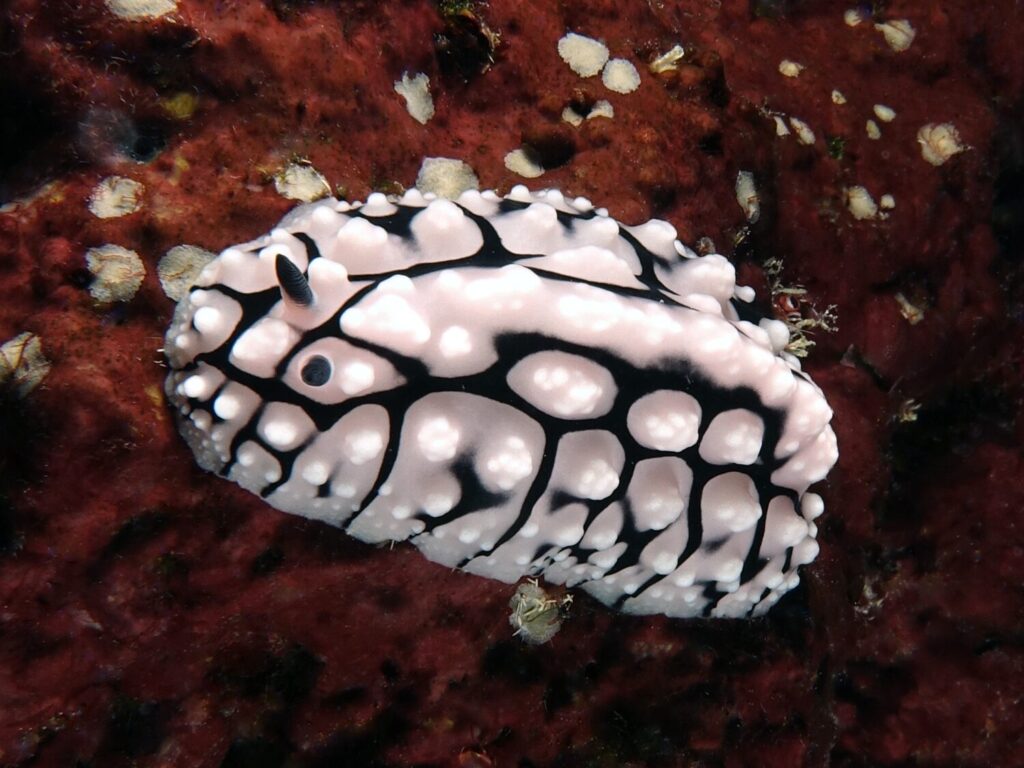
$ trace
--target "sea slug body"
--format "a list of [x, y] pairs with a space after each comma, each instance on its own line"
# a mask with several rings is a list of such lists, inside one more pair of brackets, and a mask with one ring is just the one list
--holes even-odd
[[799, 581], [797, 569], [817, 555], [815, 522], [824, 504], [808, 487], [823, 478], [838, 458], [831, 414], [821, 392], [784, 349], [789, 335], [781, 322], [762, 318], [750, 305], [754, 291], [736, 286], [733, 266], [720, 255], [699, 256], [678, 241], [673, 226], [659, 219], [628, 227], [583, 199], [515, 187], [508, 196], [468, 190], [452, 201], [410, 190], [398, 199], [374, 193], [363, 204], [327, 199], [294, 209], [268, 236], [225, 250], [207, 266], [176, 310], [165, 344], [171, 368], [166, 387], [184, 436], [203, 468], [223, 474], [279, 509], [340, 526], [363, 541], [409, 540], [433, 561], [511, 583], [527, 575], [578, 588], [625, 612], [732, 617], [763, 613]]

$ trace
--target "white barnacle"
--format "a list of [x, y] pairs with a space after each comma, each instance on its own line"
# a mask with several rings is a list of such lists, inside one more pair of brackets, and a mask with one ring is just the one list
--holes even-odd
[[307, 161], [302, 160], [289, 163], [278, 171], [274, 176], [275, 189], [282, 197], [303, 202], [311, 202], [329, 196], [331, 192], [331, 188], [325, 177]]
[[394, 82], [394, 90], [405, 100], [408, 113], [420, 124], [426, 124], [434, 115], [434, 104], [429, 88], [429, 77], [423, 73], [418, 73], [412, 77], [403, 72], [401, 80]]
[[735, 186], [735, 191], [737, 202], [743, 210], [747, 220], [751, 224], [757, 223], [760, 215], [760, 202], [756, 187], [753, 173], [740, 170], [737, 175]]
[[98, 218], [103, 219], [122, 217], [138, 210], [141, 206], [140, 198], [144, 190], [143, 184], [131, 179], [117, 176], [112, 176], [104, 179], [95, 187], [90, 197], [88, 205], [90, 212]]
[[857, 185], [846, 189], [845, 193], [848, 209], [856, 220], [875, 219], [878, 212], [878, 207], [870, 193], [865, 187]]
[[115, 16], [126, 21], [146, 21], [158, 19], [176, 10], [177, 6], [177, 0], [106, 0], [107, 9]]
[[544, 174], [545, 170], [536, 154], [531, 148], [521, 147], [507, 153], [504, 158], [504, 164], [507, 169], [525, 178], [536, 178]]
[[575, 33], [568, 33], [558, 41], [557, 47], [559, 55], [579, 77], [592, 77], [601, 71], [608, 59], [609, 55], [608, 48], [600, 41]]
[[874, 114], [883, 122], [892, 122], [896, 116], [895, 110], [888, 106], [883, 104], [875, 104], [873, 107]]
[[0, 396], [6, 391], [12, 391], [20, 398], [24, 398], [42, 382], [51, 369], [51, 364], [42, 353], [42, 345], [39, 337], [35, 333], [24, 332], [0, 345]]
[[640, 76], [634, 65], [626, 59], [617, 58], [607, 62], [602, 72], [602, 81], [606, 88], [616, 93], [627, 94], [636, 90], [640, 84]]
[[422, 162], [416, 180], [416, 188], [424, 193], [433, 193], [440, 197], [454, 200], [467, 190], [474, 190], [479, 189], [479, 180], [476, 174], [470, 166], [462, 160], [439, 157], [425, 157]]
[[177, 245], [168, 250], [158, 263], [157, 270], [161, 286], [168, 297], [176, 301], [181, 300], [195, 282], [203, 268], [217, 255], [200, 247], [189, 245]]
[[87, 267], [94, 277], [89, 289], [91, 294], [98, 302], [126, 302], [132, 299], [141, 286], [145, 275], [145, 266], [136, 252], [117, 245], [108, 244], [89, 249], [86, 254]]
[[812, 145], [816, 142], [816, 137], [813, 131], [807, 123], [798, 118], [790, 116], [789, 121], [800, 143], [806, 145]]
[[795, 78], [799, 76], [805, 68], [804, 65], [788, 59], [784, 59], [779, 63], [778, 68], [779, 71], [784, 77]]
[[920, 128], [917, 135], [917, 140], [921, 149], [922, 156], [926, 161], [935, 166], [941, 166], [953, 156], [962, 152], [967, 148], [962, 142], [957, 129], [950, 123], [937, 124], [929, 123]]
[[875, 29], [880, 32], [891, 49], [898, 53], [908, 49], [916, 36], [916, 31], [908, 19], [899, 19], [875, 24]]

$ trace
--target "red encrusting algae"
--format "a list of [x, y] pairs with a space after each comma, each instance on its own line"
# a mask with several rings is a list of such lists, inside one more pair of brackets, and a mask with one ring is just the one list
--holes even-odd
[[[3, 206], [0, 218], [0, 343], [27, 331], [37, 334], [53, 369], [24, 400], [5, 392], [0, 409], [0, 763], [8, 765], [692, 765], [1016, 764], [1024, 723], [1017, 701], [1024, 686], [1024, 534], [1021, 523], [1022, 356], [1019, 215], [1024, 77], [1024, 21], [1012, 2], [887, 3], [883, 17], [848, 26], [839, 7], [809, 2], [633, 3], [226, 3], [179, 0], [175, 11], [154, 20], [120, 21], [101, 3], [10, 0], [2, 100], [20, 122], [0, 129]], [[510, 634], [506, 586], [432, 565], [407, 546], [375, 550], [327, 527], [274, 512], [239, 488], [197, 469], [162, 400], [161, 340], [174, 305], [161, 290], [155, 265], [169, 248], [185, 243], [215, 251], [262, 233], [293, 205], [274, 190], [273, 175], [297, 157], [308, 160], [342, 196], [411, 186], [424, 156], [458, 157], [501, 192], [522, 180], [503, 165], [506, 153], [531, 145], [548, 171], [529, 184], [592, 198], [622, 221], [668, 218], [690, 244], [704, 237], [738, 261], [742, 283], [769, 286], [761, 262], [781, 257], [784, 281], [804, 288], [802, 311], [837, 306], [838, 331], [817, 333], [806, 364], [834, 407], [841, 461], [825, 486], [820, 558], [802, 573], [806, 585], [758, 622], [690, 622], [620, 616], [581, 596], [550, 643], [528, 647]], [[566, 30], [597, 38], [641, 72], [637, 91], [621, 95], [573, 74], [555, 49]], [[136, 251], [147, 269], [141, 289], [129, 302], [101, 305], [90, 295], [86, 250], [109, 243]], [[138, 211], [101, 220], [87, 206], [95, 186], [112, 174], [143, 184]], [[405, 72], [428, 74], [436, 115], [424, 126], [412, 120], [392, 85]], [[967, 149], [936, 167], [924, 159], [916, 136], [923, 125], [952, 122]], [[855, 219], [846, 204], [853, 186], [896, 202], [885, 218]], [[733, 187], [738, 170], [754, 173], [761, 218], [748, 230]], [[895, 52], [872, 22], [908, 19], [916, 33], [908, 49]], [[609, 100], [616, 116], [567, 125], [563, 108]], [[677, 68], [654, 75], [645, 64], [679, 43], [686, 51]], [[812, 129], [813, 144], [799, 142], [791, 117]], [[804, 65], [796, 78], [779, 74], [783, 59]], [[892, 122], [877, 122], [876, 103], [896, 111]], [[912, 324], [897, 294], [922, 314]]]

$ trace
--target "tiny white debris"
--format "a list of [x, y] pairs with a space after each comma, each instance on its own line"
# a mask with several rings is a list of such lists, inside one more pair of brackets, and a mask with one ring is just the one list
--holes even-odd
[[126, 302], [133, 298], [141, 285], [145, 274], [144, 264], [136, 252], [113, 244], [108, 244], [89, 249], [86, 254], [87, 267], [94, 277], [89, 289], [91, 294], [96, 300], [104, 303], [117, 301]]
[[845, 189], [848, 209], [855, 219], [860, 220], [871, 219], [875, 218], [879, 208], [866, 188], [862, 186], [855, 186]]
[[831, 99], [834, 104], [839, 105], [847, 104], [847, 100], [843, 93], [837, 89], [833, 89], [831, 93]]
[[144, 189], [143, 184], [128, 178], [117, 176], [112, 176], [104, 179], [94, 188], [90, 196], [88, 206], [91, 213], [99, 219], [117, 218], [137, 211], [141, 206], [140, 199]]
[[410, 78], [407, 72], [402, 74], [402, 79], [394, 82], [394, 91], [405, 99], [407, 111], [418, 123], [425, 124], [434, 116], [434, 106], [429, 87], [429, 77], [423, 73], [419, 73]]
[[880, 199], [879, 204], [882, 209], [890, 210], [894, 209], [896, 204], [894, 196], [891, 194], [884, 194]]
[[275, 190], [283, 197], [303, 202], [311, 202], [331, 195], [332, 191], [330, 185], [322, 174], [306, 161], [296, 161], [289, 164], [275, 174], [274, 179]]
[[640, 86], [640, 76], [634, 65], [626, 59], [618, 58], [608, 61], [602, 72], [602, 83], [610, 90], [617, 93], [625, 94], [633, 92]]
[[902, 401], [895, 417], [899, 422], [904, 423], [914, 422], [918, 420], [918, 415], [922, 404], [911, 397]]
[[653, 60], [649, 65], [649, 71], [655, 74], [676, 70], [679, 62], [685, 55], [685, 49], [677, 43], [673, 48]]
[[916, 325], [924, 319], [924, 310], [910, 302], [901, 292], [897, 292], [894, 297], [899, 306], [901, 315], [912, 325]]
[[757, 222], [760, 212], [759, 197], [757, 192], [753, 173], [740, 170], [737, 175], [735, 186], [736, 199], [745, 214], [747, 221], [752, 224]]
[[159, 18], [176, 10], [178, 0], [106, 0], [107, 9], [114, 15], [124, 20], [135, 21], [149, 20]]
[[878, 140], [881, 136], [881, 130], [877, 123], [874, 120], [870, 119], [866, 121], [865, 128], [868, 138], [872, 140]]
[[778, 64], [778, 70], [783, 76], [794, 78], [798, 77], [805, 68], [805, 66], [792, 60], [784, 59]]
[[606, 100], [600, 100], [595, 103], [586, 117], [587, 120], [598, 118], [606, 118], [610, 119], [614, 118], [614, 109], [610, 102]]
[[472, 168], [467, 163], [457, 159], [438, 157], [425, 157], [422, 162], [418, 174], [415, 185], [420, 191], [426, 193], [431, 192], [440, 197], [456, 200], [463, 191], [479, 189], [479, 180]]
[[515, 631], [514, 635], [521, 638], [526, 644], [539, 645], [548, 642], [560, 629], [564, 614], [572, 603], [572, 598], [569, 594], [559, 600], [548, 595], [535, 579], [530, 579], [518, 586], [508, 604], [512, 611], [508, 621]]
[[957, 129], [950, 123], [942, 124], [927, 124], [921, 127], [916, 135], [921, 148], [922, 155], [926, 161], [935, 166], [943, 165], [951, 156], [964, 151], [967, 147], [961, 141]]
[[217, 255], [212, 252], [196, 246], [186, 244], [172, 247], [161, 259], [157, 266], [158, 277], [165, 294], [174, 301], [179, 301], [186, 295], [201, 271]]
[[517, 174], [526, 178], [536, 178], [544, 174], [545, 170], [534, 158], [533, 153], [521, 147], [506, 154], [504, 160], [504, 164], [507, 169]]
[[608, 48], [598, 40], [574, 33], [568, 33], [558, 41], [557, 47], [559, 55], [577, 75], [584, 78], [593, 76], [599, 73], [608, 61], [609, 53]]
[[895, 110], [883, 104], [875, 104], [873, 107], [873, 112], [878, 118], [880, 120], [887, 123], [892, 121], [896, 116]]
[[811, 128], [803, 121], [797, 118], [790, 116], [789, 122], [799, 141], [805, 145], [813, 145], [816, 139], [815, 135]]
[[0, 345], [0, 392], [11, 391], [19, 398], [23, 398], [39, 385], [51, 369], [51, 364], [42, 353], [41, 341], [37, 335], [29, 332], [24, 332]]
[[778, 115], [772, 115], [776, 125], [776, 135], [779, 137], [783, 137], [787, 136], [791, 133], [782, 116]]
[[896, 52], [901, 52], [909, 48], [917, 33], [908, 19], [901, 19], [899, 20], [894, 20], [879, 24], [875, 24], [875, 29], [882, 33], [887, 43], [892, 50]]
[[844, 21], [847, 26], [853, 27], [857, 26], [864, 21], [864, 17], [861, 11], [857, 9], [849, 9], [844, 12]]

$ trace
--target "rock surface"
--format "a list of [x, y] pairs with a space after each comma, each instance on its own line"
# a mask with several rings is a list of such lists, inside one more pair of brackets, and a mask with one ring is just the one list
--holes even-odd
[[[25, 399], [2, 395], [0, 424], [0, 765], [356, 766], [1015, 765], [1024, 733], [1024, 607], [1022, 245], [1024, 158], [1024, 21], [1013, 2], [885, 3], [885, 15], [850, 26], [840, 6], [808, 0], [636, 3], [315, 3], [297, 0], [238, 3], [184, 0], [159, 18], [119, 19], [102, 3], [10, 0], [3, 9], [5, 80], [0, 86], [0, 340], [34, 332], [53, 369]], [[531, 185], [589, 197], [623, 221], [668, 218], [688, 243], [707, 237], [739, 264], [741, 282], [762, 287], [759, 299], [807, 319], [835, 304], [839, 330], [815, 333], [807, 366], [834, 406], [841, 461], [822, 490], [821, 554], [797, 589], [763, 621], [706, 623], [621, 616], [579, 595], [557, 637], [528, 647], [510, 635], [507, 586], [429, 564], [410, 547], [374, 549], [332, 529], [282, 514], [196, 467], [162, 400], [161, 339], [174, 305], [160, 288], [156, 265], [169, 248], [186, 243], [214, 251], [261, 234], [293, 204], [275, 191], [274, 176], [297, 160], [309, 162], [339, 194], [359, 198], [412, 185], [424, 156], [462, 158], [486, 187], [505, 191], [519, 180], [502, 159], [526, 145], [546, 173]], [[558, 56], [557, 41], [569, 30], [598, 39], [642, 73], [637, 91], [620, 95], [573, 73]], [[140, 291], [126, 304], [97, 304], [89, 294], [88, 249], [109, 243], [137, 252], [147, 267]], [[113, 174], [142, 184], [137, 212], [99, 220], [88, 209], [96, 185]], [[429, 75], [436, 114], [425, 126], [413, 121], [392, 85], [404, 71]], [[965, 148], [937, 167], [923, 159], [918, 131], [950, 122]], [[896, 203], [858, 221], [848, 210], [845, 190], [857, 186]], [[753, 173], [761, 214], [749, 229], [733, 185], [740, 170]], [[908, 48], [896, 52], [874, 25], [906, 18], [916, 32]], [[568, 105], [581, 115], [604, 98], [615, 117], [568, 126], [560, 116]], [[877, 103], [897, 111], [874, 140], [864, 131]], [[647, 65], [680, 43], [686, 51], [675, 67], [652, 73]], [[815, 143], [800, 143], [789, 118], [807, 124]], [[783, 59], [803, 64], [799, 78], [779, 74]], [[768, 257], [782, 258], [782, 274], [761, 267]]]

